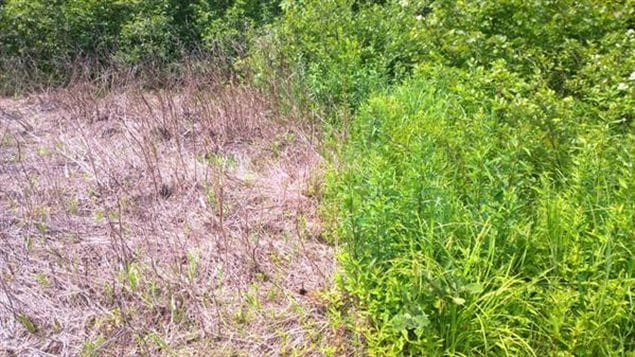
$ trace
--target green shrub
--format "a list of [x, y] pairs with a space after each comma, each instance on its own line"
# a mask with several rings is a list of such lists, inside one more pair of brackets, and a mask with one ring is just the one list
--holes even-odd
[[62, 18], [62, 14], [60, 10], [60, 1], [11, 1], [2, 8], [0, 23], [0, 45], [3, 56], [10, 55], [18, 55], [25, 58], [36, 58], [45, 56], [52, 59], [56, 57], [65, 55], [58, 46], [57, 39], [62, 36], [63, 28], [58, 26]]
[[[592, 355], [622, 354], [633, 350], [633, 238], [635, 217], [633, 175], [635, 92], [634, 4], [632, 0], [609, 1], [515, 0], [493, 1], [420, 0], [402, 1], [283, 1], [283, 15], [258, 42], [249, 59], [258, 79], [266, 82], [290, 73], [299, 87], [291, 95], [308, 90], [309, 96], [331, 115], [331, 122], [338, 125], [337, 113], [356, 113], [349, 141], [343, 144], [342, 170], [331, 172], [327, 210], [336, 223], [334, 235], [344, 241], [344, 288], [354, 296], [373, 327], [367, 336], [372, 354], [395, 354]], [[418, 66], [416, 78], [408, 79]]]
[[279, 1], [273, 0], [262, 1], [248, 0], [239, 0], [235, 1], [201, 1], [194, 6], [195, 19], [201, 38], [201, 45], [207, 50], [234, 58], [244, 56], [247, 52], [247, 48], [256, 29], [274, 20], [280, 13]]
[[133, 13], [130, 19], [123, 23], [118, 40], [118, 44], [115, 57], [119, 62], [129, 65], [133, 65], [149, 61], [160, 63], [165, 63], [169, 62], [177, 57], [180, 46], [180, 39], [168, 13], [168, 6], [162, 6], [153, 4], [149, 2]]
[[[321, 104], [333, 108], [341, 104], [356, 107], [372, 92], [384, 87], [389, 80], [389, 71], [395, 78], [405, 71], [405, 64], [398, 59], [402, 56], [408, 56], [407, 46], [416, 46], [408, 34], [408, 27], [412, 21], [407, 21], [408, 13], [395, 6], [385, 7], [368, 2], [361, 5], [351, 0], [331, 0], [323, 1], [282, 2], [284, 17], [271, 29], [271, 33], [263, 46], [255, 48], [253, 58], [257, 75], [266, 76], [271, 69], [281, 68], [293, 71], [298, 80], [309, 88], [314, 99]], [[278, 76], [282, 74], [274, 71], [270, 76]]]
[[330, 208], [340, 217], [336, 234], [345, 241], [344, 268], [344, 289], [356, 298], [362, 310], [366, 312], [374, 331], [367, 336], [371, 354], [552, 355], [558, 353], [578, 355], [601, 355], [622, 354], [635, 349], [635, 306], [633, 302], [635, 233], [635, 134], [615, 132], [607, 123], [584, 116], [585, 103], [571, 98], [563, 100], [545, 84], [533, 84], [506, 70], [501, 62], [488, 69], [456, 70], [444, 66], [422, 67], [414, 78], [389, 94], [373, 96], [357, 115], [350, 141], [345, 145], [344, 167], [328, 179]]
[[[633, 70], [633, 41], [624, 39], [632, 32], [635, 7], [633, 0], [600, 1], [538, 0], [472, 1], [440, 0], [364, 1], [357, 0], [283, 1], [284, 13], [266, 40], [272, 45], [255, 50], [256, 71], [265, 76], [270, 67], [289, 69], [311, 90], [313, 98], [321, 104], [332, 108], [342, 104], [351, 109], [357, 108], [372, 92], [400, 82], [408, 76], [414, 66], [420, 63], [439, 63], [458, 68], [481, 66], [488, 68], [495, 62], [504, 60], [507, 69], [526, 79], [539, 77], [560, 96], [586, 97], [590, 84], [579, 79], [578, 75], [591, 75], [591, 81], [606, 80], [604, 76], [608, 71], [622, 82]], [[604, 71], [591, 72], [597, 62], [596, 55], [606, 59]], [[618, 97], [602, 98], [620, 102], [627, 97], [624, 93]], [[619, 66], [610, 58], [626, 60], [628, 64]], [[615, 88], [619, 82], [610, 82]]]
[[278, 15], [278, 1], [226, 0], [198, 0], [194, 1], [172, 0], [106, 0], [8, 0], [0, 12], [0, 72], [0, 79], [5, 84], [25, 79], [24, 73], [35, 72], [58, 82], [68, 78], [73, 62], [87, 58], [106, 66], [114, 65], [118, 68], [169, 66], [192, 52], [201, 52], [208, 57], [231, 63], [244, 54], [245, 50], [237, 48], [248, 42], [252, 32]]
[[635, 128], [635, 78], [635, 30], [631, 29], [624, 32], [617, 32], [607, 35], [596, 44], [588, 48], [586, 56], [588, 60], [580, 69], [575, 77], [571, 78], [566, 84], [565, 90], [582, 99], [586, 105], [587, 113], [600, 118], [614, 129], [623, 132], [632, 132]]

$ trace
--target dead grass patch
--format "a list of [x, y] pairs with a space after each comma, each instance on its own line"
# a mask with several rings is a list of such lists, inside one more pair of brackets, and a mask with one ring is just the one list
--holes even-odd
[[113, 94], [85, 82], [60, 91], [21, 99], [0, 99], [0, 283], [0, 352], [23, 355], [131, 354], [276, 355], [289, 353], [318, 354], [329, 352], [331, 332], [319, 292], [329, 288], [334, 270], [333, 248], [321, 241], [316, 198], [312, 194], [321, 163], [316, 134], [294, 121], [282, 120], [263, 94], [245, 86], [188, 87], [150, 92], [132, 86]]

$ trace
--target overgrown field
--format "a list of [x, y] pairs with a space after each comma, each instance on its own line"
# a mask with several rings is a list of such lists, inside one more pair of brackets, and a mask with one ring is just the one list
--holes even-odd
[[[63, 331], [76, 349], [110, 350], [117, 342], [144, 353], [199, 351], [223, 345], [224, 352], [282, 354], [632, 356], [635, 352], [635, 6], [634, 0], [541, 0], [463, 1], [458, 0], [134, 1], [7, 0], [0, 8], [0, 92], [12, 94], [55, 89], [57, 118], [31, 120], [23, 109], [4, 110], [3, 183], [0, 201], [5, 203], [2, 268], [4, 322], [19, 326], [21, 346], [47, 351], [46, 341]], [[96, 306], [111, 312], [108, 318], [74, 321], [67, 326], [44, 322], [53, 310], [36, 309], [36, 300], [50, 302], [62, 296], [67, 315], [76, 308], [86, 316]], [[82, 267], [96, 266], [85, 258], [107, 262], [109, 279], [63, 294], [53, 272], [70, 272], [65, 282], [76, 282]], [[81, 229], [67, 242], [57, 226], [58, 212]], [[149, 236], [162, 237], [165, 217], [191, 216], [170, 225], [162, 246]], [[89, 240], [88, 223], [103, 230], [103, 239]], [[72, 218], [85, 211], [98, 222]], [[86, 200], [72, 199], [71, 186]], [[256, 282], [261, 293], [245, 293]], [[140, 204], [156, 213], [146, 218]], [[88, 97], [77, 83], [93, 88]], [[283, 306], [301, 309], [286, 315]], [[264, 213], [251, 219], [255, 206]], [[193, 346], [187, 336], [198, 333]]]

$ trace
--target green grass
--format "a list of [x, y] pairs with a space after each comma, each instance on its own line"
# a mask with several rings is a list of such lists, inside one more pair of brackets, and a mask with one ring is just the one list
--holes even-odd
[[340, 218], [335, 233], [346, 242], [342, 259], [345, 272], [343, 287], [357, 302], [372, 328], [366, 336], [371, 354], [482, 355], [624, 355], [635, 351], [634, 269], [635, 199], [635, 136], [631, 131], [585, 114], [585, 103], [557, 97], [552, 91], [528, 84], [501, 69], [461, 71], [444, 67], [420, 68], [414, 78], [387, 94], [372, 97], [356, 117], [350, 139], [343, 147], [343, 165], [327, 179], [327, 205]]

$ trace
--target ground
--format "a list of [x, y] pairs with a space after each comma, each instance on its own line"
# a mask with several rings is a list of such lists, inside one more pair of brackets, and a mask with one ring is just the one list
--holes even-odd
[[328, 326], [326, 293], [330, 288], [335, 269], [334, 248], [322, 238], [318, 212], [321, 160], [317, 136], [299, 120], [289, 120], [258, 91], [238, 85], [153, 91], [131, 88], [110, 93], [88, 84], [77, 84], [66, 89], [17, 99], [0, 99], [0, 330], [0, 354], [17, 355], [137, 354], [218, 355], [319, 355], [336, 353], [336, 333]]

